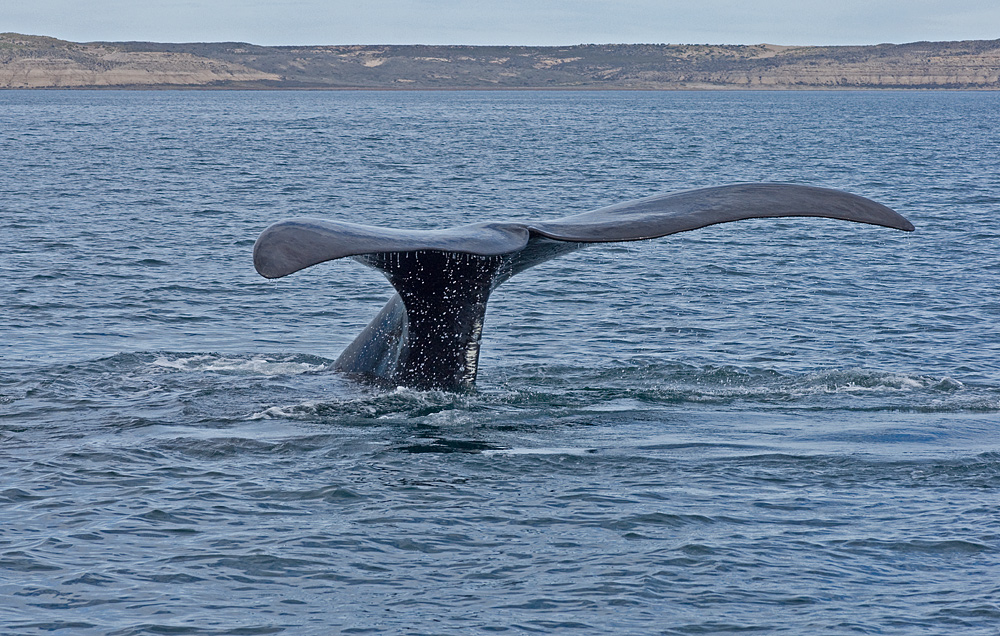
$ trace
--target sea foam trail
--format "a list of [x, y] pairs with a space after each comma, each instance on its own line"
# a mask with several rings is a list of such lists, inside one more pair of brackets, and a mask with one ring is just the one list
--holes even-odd
[[192, 354], [160, 354], [150, 362], [151, 366], [180, 371], [198, 371], [266, 376], [283, 375], [294, 375], [306, 373], [318, 373], [328, 370], [329, 362], [304, 361], [298, 356], [278, 356], [271, 358], [257, 356], [249, 357], [238, 357], [215, 354]]

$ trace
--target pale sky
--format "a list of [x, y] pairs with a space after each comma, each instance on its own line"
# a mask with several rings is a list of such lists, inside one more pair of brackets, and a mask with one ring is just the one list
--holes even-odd
[[1000, 0], [495, 0], [488, 2], [461, 0], [0, 0], [0, 31], [52, 36], [77, 42], [138, 40], [159, 42], [238, 41], [264, 45], [329, 44], [489, 44], [564, 45], [586, 43], [785, 44], [843, 45], [1000, 38]]

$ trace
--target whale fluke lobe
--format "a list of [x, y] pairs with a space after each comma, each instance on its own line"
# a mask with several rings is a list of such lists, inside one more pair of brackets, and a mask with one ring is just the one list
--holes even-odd
[[461, 390], [473, 387], [477, 372], [481, 333], [489, 295], [498, 285], [523, 270], [594, 243], [646, 240], [717, 224], [747, 219], [800, 216], [830, 218], [913, 231], [913, 225], [894, 210], [863, 197], [836, 190], [791, 184], [747, 183], [683, 191], [634, 200], [567, 217], [531, 223], [479, 223], [443, 230], [409, 231], [309, 218], [292, 219], [272, 224], [257, 238], [253, 253], [255, 268], [264, 277], [277, 278], [322, 262], [348, 257], [381, 271], [397, 291], [384, 308], [335, 361], [336, 369], [371, 381], [427, 389]]

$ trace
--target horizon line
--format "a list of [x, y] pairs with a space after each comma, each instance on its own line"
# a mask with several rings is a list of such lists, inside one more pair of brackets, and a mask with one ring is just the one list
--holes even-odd
[[998, 42], [1000, 38], [990, 39], [920, 40], [901, 42], [883, 42], [864, 44], [782, 44], [773, 42], [739, 43], [652, 42], [580, 42], [572, 44], [481, 44], [455, 43], [422, 43], [418, 42], [402, 43], [340, 43], [260, 44], [243, 40], [202, 40], [176, 41], [131, 39], [119, 40], [69, 40], [49, 35], [29, 34], [11, 31], [0, 33], [0, 36], [15, 36], [51, 39], [76, 44], [151, 44], [174, 45], [213, 44], [237, 44], [268, 48], [301, 47], [332, 47], [351, 46], [368, 47], [372, 46], [403, 47], [409, 46], [417, 47], [520, 48], [568, 48], [584, 46], [701, 46], [744, 47], [767, 46], [786, 48], [802, 48], [811, 47], [836, 48], [891, 46], [902, 46], [927, 43], [934, 44], [972, 42]]

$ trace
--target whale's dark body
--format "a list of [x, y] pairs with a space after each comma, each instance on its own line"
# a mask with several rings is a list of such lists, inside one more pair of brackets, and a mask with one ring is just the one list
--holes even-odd
[[374, 381], [419, 388], [464, 389], [473, 386], [478, 368], [479, 346], [487, 302], [492, 291], [501, 283], [525, 269], [593, 243], [644, 240], [732, 221], [754, 218], [804, 216], [832, 218], [912, 231], [914, 225], [892, 210], [866, 198], [836, 190], [806, 186], [764, 183], [731, 185], [678, 192], [631, 201], [564, 218], [532, 223], [480, 223], [438, 231], [409, 231], [306, 218], [281, 221], [264, 230], [254, 245], [254, 265], [261, 275], [273, 279], [325, 261], [348, 257], [381, 271], [398, 292], [336, 361], [336, 369]]

